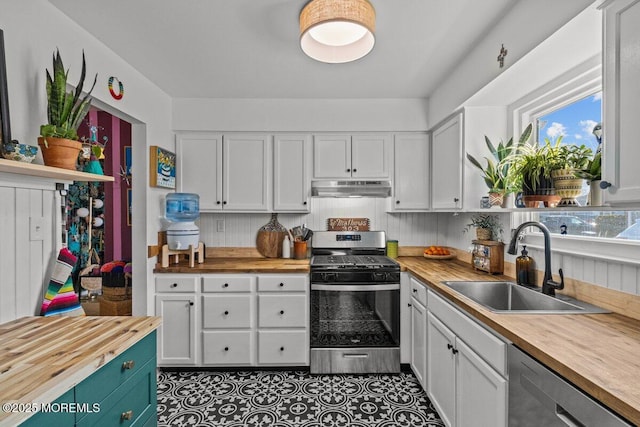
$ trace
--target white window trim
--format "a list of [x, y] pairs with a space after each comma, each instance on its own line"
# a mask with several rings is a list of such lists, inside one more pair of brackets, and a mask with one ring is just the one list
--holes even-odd
[[[537, 118], [580, 99], [598, 92], [602, 90], [602, 69], [600, 57], [594, 57], [571, 70], [509, 106], [508, 111], [511, 118], [511, 134], [520, 135], [523, 129], [530, 123], [535, 122]], [[551, 249], [553, 253], [640, 266], [640, 242], [606, 238], [551, 234]], [[524, 240], [529, 247], [537, 249], [544, 249], [543, 234], [530, 228], [524, 235]], [[512, 214], [512, 228], [516, 228], [521, 223], [532, 219], [532, 212], [522, 212]], [[593, 211], [599, 211], [594, 206]]]

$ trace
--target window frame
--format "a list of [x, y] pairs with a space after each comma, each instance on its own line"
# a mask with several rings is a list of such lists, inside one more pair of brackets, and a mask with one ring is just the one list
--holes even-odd
[[[511, 104], [508, 108], [510, 119], [510, 133], [514, 135], [520, 135], [527, 124], [536, 122], [540, 117], [581, 99], [593, 95], [602, 90], [602, 67], [600, 58], [592, 58], [553, 80], [530, 94]], [[570, 235], [551, 234], [551, 241], [552, 251], [557, 254], [575, 256], [610, 262], [636, 265], [640, 265], [640, 241]], [[544, 249], [543, 234], [535, 229], [525, 230], [524, 237], [528, 247], [538, 249]], [[532, 220], [534, 209], [521, 212], [514, 212], [511, 216], [511, 225], [513, 229], [523, 222]], [[626, 209], [622, 207], [611, 208], [607, 207], [595, 208], [556, 208], [557, 212], [613, 210], [617, 211], [634, 210], [638, 209]], [[537, 142], [538, 131], [535, 136]]]

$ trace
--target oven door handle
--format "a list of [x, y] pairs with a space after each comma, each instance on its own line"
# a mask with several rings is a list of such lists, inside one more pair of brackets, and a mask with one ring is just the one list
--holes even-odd
[[399, 290], [400, 288], [400, 284], [379, 284], [365, 285], [361, 284], [349, 285], [343, 284], [345, 285], [318, 284], [311, 284], [311, 290], [326, 291], [352, 291], [356, 292], [361, 291], [376, 291]]

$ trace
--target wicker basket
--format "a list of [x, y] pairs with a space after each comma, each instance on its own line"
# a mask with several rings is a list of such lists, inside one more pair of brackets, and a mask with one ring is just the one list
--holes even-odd
[[123, 301], [131, 298], [132, 293], [130, 286], [118, 287], [108, 287], [104, 286], [102, 289], [102, 295], [103, 299], [111, 301]]
[[491, 240], [492, 234], [491, 230], [490, 229], [482, 228], [476, 228], [476, 235], [478, 240]]

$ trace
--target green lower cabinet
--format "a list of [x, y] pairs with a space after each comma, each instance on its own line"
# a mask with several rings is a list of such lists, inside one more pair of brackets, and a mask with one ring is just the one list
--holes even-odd
[[75, 424], [75, 415], [73, 412], [59, 410], [64, 405], [73, 405], [75, 401], [74, 389], [71, 389], [53, 402], [49, 407], [47, 412], [38, 412], [21, 424], [24, 427], [40, 427], [45, 426], [68, 427], [73, 427]]
[[123, 426], [148, 427], [157, 425], [157, 387], [156, 364], [156, 332], [154, 331], [84, 380], [51, 404], [50, 408], [59, 408], [58, 404], [70, 404], [76, 411], [39, 412], [25, 421], [21, 426], [34, 427], [48, 426], [63, 427], [118, 427]]

